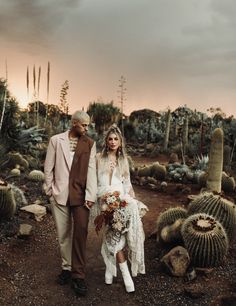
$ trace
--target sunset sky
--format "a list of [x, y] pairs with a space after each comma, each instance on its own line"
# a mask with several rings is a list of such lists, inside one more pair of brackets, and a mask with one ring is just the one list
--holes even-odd
[[46, 102], [46, 77], [48, 60], [51, 66], [49, 103], [58, 104], [61, 86], [68, 79], [69, 85], [68, 100], [71, 112], [88, 106], [90, 102], [100, 100], [106, 102], [113, 100], [119, 107], [118, 90], [119, 80], [122, 75], [127, 79], [126, 86], [127, 90], [124, 111], [127, 115], [134, 110], [146, 108], [158, 111], [165, 110], [169, 107], [173, 110], [186, 104], [190, 108], [205, 112], [211, 107], [220, 107], [228, 116], [233, 114], [236, 118], [236, 55], [236, 0], [230, 0], [36, 0], [0, 0], [0, 77], [5, 77], [5, 60], [7, 60], [9, 89], [23, 107], [27, 104], [26, 73], [27, 65], [30, 70], [30, 100], [33, 93], [32, 69], [36, 65], [36, 72], [41, 65], [41, 85], [39, 99]]

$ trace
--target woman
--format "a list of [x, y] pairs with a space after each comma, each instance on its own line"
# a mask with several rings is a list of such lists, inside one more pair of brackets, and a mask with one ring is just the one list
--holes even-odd
[[112, 126], [108, 131], [105, 137], [104, 145], [101, 153], [97, 154], [97, 167], [98, 189], [98, 202], [102, 208], [104, 196], [109, 193], [117, 191], [124, 200], [127, 206], [124, 210], [126, 220], [128, 220], [126, 228], [122, 231], [116, 231], [109, 225], [106, 226], [104, 233], [101, 252], [106, 265], [105, 280], [105, 284], [112, 284], [113, 280], [113, 276], [117, 276], [116, 262], [118, 262], [127, 292], [134, 292], [135, 290], [133, 281], [130, 275], [124, 251], [124, 247], [127, 246], [128, 250], [128, 255], [131, 265], [132, 276], [137, 276], [137, 273], [145, 274], [144, 253], [144, 233], [141, 219], [139, 214], [141, 210], [146, 212], [148, 209], [144, 204], [134, 199], [134, 192], [130, 181], [129, 166], [126, 154], [125, 155], [123, 138], [120, 131], [116, 126]]

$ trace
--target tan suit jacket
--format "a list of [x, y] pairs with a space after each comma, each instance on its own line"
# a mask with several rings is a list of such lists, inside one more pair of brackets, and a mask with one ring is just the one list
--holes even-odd
[[[46, 190], [46, 195], [54, 197], [58, 204], [63, 205], [67, 205], [69, 194], [69, 189], [71, 184], [70, 179], [70, 175], [72, 163], [71, 154], [70, 155], [69, 131], [52, 136], [49, 142], [44, 167]], [[87, 146], [84, 153], [81, 148], [88, 142], [93, 145], [88, 156], [89, 160], [88, 164], [87, 173], [83, 173], [85, 177], [83, 179], [87, 182], [81, 187], [83, 188], [85, 187], [85, 200], [91, 201], [95, 202], [97, 190], [96, 165], [95, 157], [96, 153], [96, 145], [86, 136], [81, 136], [79, 139], [74, 158], [73, 163], [79, 158], [83, 157], [88, 151]], [[76, 174], [76, 172], [73, 176], [73, 179]], [[84, 200], [81, 197], [81, 201]], [[80, 202], [79, 205], [83, 205]], [[78, 167], [77, 171], [80, 169]]]

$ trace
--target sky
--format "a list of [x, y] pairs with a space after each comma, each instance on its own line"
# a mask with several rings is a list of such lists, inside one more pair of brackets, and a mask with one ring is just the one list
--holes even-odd
[[[6, 77], [6, 62], [9, 89], [23, 108], [33, 97], [33, 66], [35, 65], [37, 73], [41, 66], [41, 80], [38, 98], [42, 101], [47, 102], [47, 66], [50, 61], [50, 82], [48, 103], [57, 104], [60, 99], [60, 92], [64, 81], [69, 80], [68, 100], [70, 113], [82, 108], [86, 110], [90, 102], [98, 101], [109, 102], [113, 100], [115, 105], [120, 107], [119, 88], [121, 75], [126, 79], [123, 112], [128, 115], [132, 111], [147, 108], [157, 111], [163, 111], [169, 108], [173, 111], [178, 107], [186, 105], [190, 108], [205, 112], [211, 107], [220, 107], [228, 116], [232, 115], [236, 116], [236, 53], [236, 0], [62, 0], [0, 0], [0, 77]], [[26, 76], [27, 65], [30, 73], [30, 93], [27, 97]]]

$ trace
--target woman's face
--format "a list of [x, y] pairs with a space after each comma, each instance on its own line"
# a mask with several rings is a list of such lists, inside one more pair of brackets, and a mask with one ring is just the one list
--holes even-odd
[[109, 150], [113, 151], [117, 151], [117, 150], [121, 144], [121, 143], [120, 139], [118, 135], [114, 133], [110, 133], [108, 136], [107, 141], [107, 145], [109, 149]]

